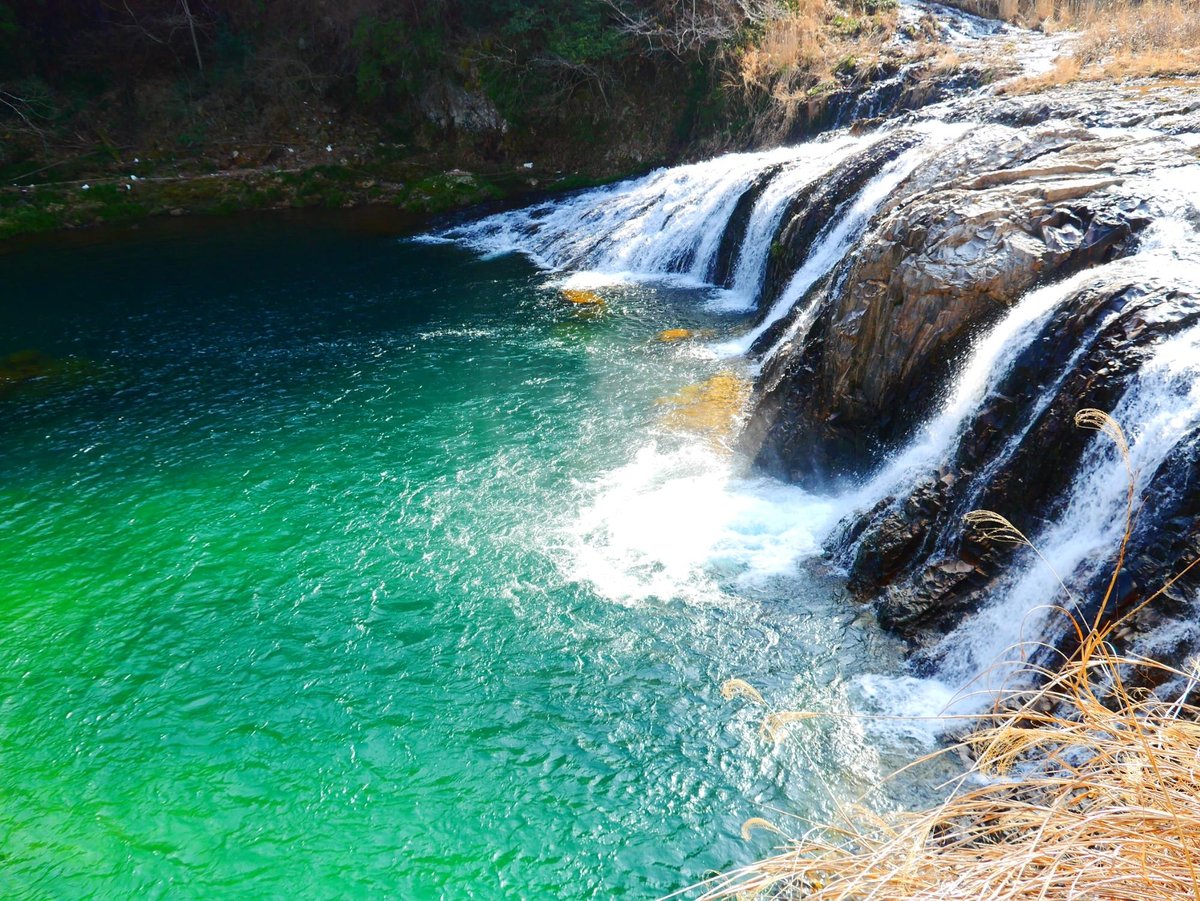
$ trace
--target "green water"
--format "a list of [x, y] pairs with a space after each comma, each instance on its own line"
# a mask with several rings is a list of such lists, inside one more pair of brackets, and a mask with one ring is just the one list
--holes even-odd
[[572, 309], [521, 259], [480, 261], [461, 251], [300, 221], [260, 220], [200, 232], [22, 249], [0, 255], [0, 356], [29, 347], [73, 365], [0, 399], [0, 893], [5, 898], [653, 898], [771, 850], [769, 837], [743, 843], [737, 826], [750, 815], [825, 815], [921, 743], [912, 735], [882, 740], [854, 721], [817, 724], [777, 747], [758, 737], [759, 710], [719, 698], [721, 680], [744, 676], [777, 703], [845, 710], [859, 669], [887, 670], [889, 654], [837, 599], [837, 586], [777, 559], [790, 543], [804, 545], [805, 498], [793, 489], [734, 479], [698, 439], [665, 432], [658, 398], [723, 368], [690, 348], [651, 340], [662, 327], [734, 327], [737, 321], [706, 314], [693, 291], [617, 289], [599, 316]]

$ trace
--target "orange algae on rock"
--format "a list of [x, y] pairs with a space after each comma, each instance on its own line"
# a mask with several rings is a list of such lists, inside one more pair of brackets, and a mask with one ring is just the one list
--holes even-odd
[[721, 372], [700, 383], [687, 386], [675, 394], [658, 400], [658, 404], [669, 407], [663, 419], [669, 427], [703, 435], [721, 445], [726, 444], [732, 437], [750, 396], [751, 386], [749, 381], [731, 372]]
[[570, 303], [583, 306], [599, 306], [605, 304], [605, 300], [595, 292], [591, 291], [576, 289], [563, 289], [561, 292], [563, 298]]
[[689, 339], [695, 337], [696, 333], [690, 329], [682, 328], [666, 329], [658, 333], [657, 340], [663, 342], [675, 342]]

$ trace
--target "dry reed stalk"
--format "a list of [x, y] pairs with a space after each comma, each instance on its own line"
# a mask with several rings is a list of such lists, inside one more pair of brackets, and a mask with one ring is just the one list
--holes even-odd
[[[938, 754], [969, 748], [974, 760], [940, 806], [886, 820], [856, 810], [842, 822], [809, 832], [781, 854], [708, 882], [703, 898], [805, 898], [814, 901], [974, 901], [1110, 899], [1114, 901], [1200, 901], [1200, 709], [1189, 698], [1200, 677], [1200, 663], [1179, 669], [1165, 663], [1119, 654], [1108, 641], [1112, 631], [1158, 597], [1199, 561], [1194, 561], [1138, 607], [1113, 620], [1084, 623], [1066, 610], [1081, 635], [1080, 649], [1056, 672], [1030, 667], [1041, 688], [1003, 693], [967, 740]], [[1128, 462], [1128, 446], [1121, 427], [1105, 414], [1090, 410], [1079, 413], [1076, 424], [1105, 433]], [[971, 524], [998, 539], [1029, 543], [1023, 534], [999, 515], [982, 510], [970, 516]], [[1127, 675], [1135, 670], [1182, 686], [1171, 703], [1127, 686]], [[776, 738], [782, 726], [814, 715], [773, 714], [763, 725]], [[1110, 581], [1099, 609], [1108, 610], [1116, 581]], [[1131, 524], [1132, 500], [1126, 515], [1126, 542]], [[745, 831], [766, 823], [753, 819]]]

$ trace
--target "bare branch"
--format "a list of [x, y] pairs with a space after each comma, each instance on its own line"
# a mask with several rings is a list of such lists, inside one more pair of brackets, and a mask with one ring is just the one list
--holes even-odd
[[707, 47], [726, 43], [734, 39], [747, 27], [783, 15], [785, 11], [778, 0], [663, 0], [654, 12], [631, 11], [619, 0], [606, 0], [607, 5], [619, 22], [622, 31], [645, 41], [650, 50], [662, 50], [678, 57], [700, 52]]
[[29, 129], [37, 135], [42, 144], [44, 149], [48, 149], [48, 144], [44, 131], [35, 124], [30, 117], [30, 113], [37, 115], [32, 109], [28, 101], [7, 91], [0, 89], [0, 103], [7, 107], [21, 119]]
[[188, 0], [181, 0], [182, 7], [187, 21], [193, 46], [195, 53], [199, 72], [203, 76], [204, 68], [196, 34], [195, 20], [190, 10]]

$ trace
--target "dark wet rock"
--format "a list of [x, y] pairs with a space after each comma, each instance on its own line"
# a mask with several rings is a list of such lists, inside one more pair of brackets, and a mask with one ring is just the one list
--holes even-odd
[[741, 196], [725, 228], [717, 253], [713, 271], [709, 275], [709, 281], [714, 284], [730, 287], [737, 268], [740, 253], [754, 207], [771, 181], [778, 175], [781, 167], [774, 166], [761, 173]]
[[95, 367], [84, 361], [72, 358], [56, 358], [30, 348], [0, 358], [0, 401], [16, 396], [48, 391], [81, 384], [96, 374]]
[[847, 127], [857, 122], [870, 121], [879, 122], [902, 113], [915, 111], [979, 87], [989, 78], [990, 73], [984, 67], [968, 66], [959, 69], [939, 70], [929, 64], [886, 61], [865, 79], [840, 89], [827, 98], [819, 120], [824, 127]]
[[[1000, 511], [1028, 534], [1061, 515], [1074, 474], [1094, 433], [1076, 428], [1073, 414], [1084, 407], [1111, 409], [1157, 344], [1200, 321], [1200, 300], [1163, 285], [1116, 284], [1081, 291], [1060, 309], [996, 387], [962, 437], [945, 490], [931, 491], [929, 482], [865, 515], [851, 567], [850, 585], [859, 597], [875, 602], [882, 622], [921, 646], [950, 628], [994, 590], [1017, 550], [1011, 546], [981, 543], [963, 529], [963, 516], [974, 508]], [[1200, 469], [1186, 447], [1177, 451], [1149, 483], [1149, 500], [1130, 545], [1131, 568], [1119, 586], [1112, 610], [1131, 608], [1169, 568], [1168, 558], [1186, 559], [1193, 548], [1200, 553]], [[1081, 611], [1087, 618], [1096, 615], [1107, 572], [1065, 574], [1087, 601]], [[896, 535], [912, 536], [899, 547]]]
[[[1197, 161], [1194, 147], [1167, 135], [1200, 130], [1200, 91], [1170, 88], [1153, 104], [1129, 86], [1084, 85], [1036, 96], [995, 98], [978, 111], [978, 120], [956, 145], [919, 166], [877, 213], [861, 243], [789, 314], [758, 341], [755, 352], [777, 349], [762, 365], [741, 445], [760, 467], [782, 478], [822, 487], [860, 480], [905, 442], [937, 408], [972, 343], [1029, 291], [1132, 254], [1161, 210], [1144, 198], [1139, 178]], [[1159, 343], [1200, 322], [1200, 298], [1134, 264], [1117, 263], [1057, 306], [1007, 372], [999, 375], [958, 439], [953, 455], [893, 496], [843, 522], [826, 555], [848, 572], [851, 595], [872, 604], [881, 624], [907, 638], [913, 650], [930, 649], [968, 613], [987, 603], [1031, 552], [1018, 546], [984, 543], [964, 532], [963, 515], [973, 509], [996, 509], [1032, 536], [1064, 514], [1074, 478], [1095, 433], [1076, 428], [1073, 415], [1084, 406], [1112, 410]], [[1133, 610], [1200, 552], [1200, 435], [1193, 435], [1151, 477], [1108, 612]], [[1200, 643], [1199, 566], [1126, 625], [1121, 639], [1134, 648], [1152, 638], [1160, 645]], [[772, 255], [764, 310], [804, 260], [833, 204], [819, 205], [821, 185], [796, 197]], [[1079, 613], [1095, 617], [1110, 574], [1092, 559], [1064, 576], [1086, 600]], [[801, 307], [812, 307], [812, 323], [778, 345]], [[1084, 125], [1149, 127], [1160, 133], [1089, 131]], [[1066, 631], [1045, 637], [1060, 651], [1072, 650]], [[882, 168], [856, 159], [863, 172]]]
[[[1119, 193], [1131, 165], [1139, 159], [1183, 166], [1194, 159], [1183, 145], [1157, 138], [1116, 137], [1106, 141], [1072, 127], [1055, 126], [1018, 133], [985, 125], [966, 137], [961, 146], [918, 169], [877, 218], [873, 229], [831, 283], [816, 321], [804, 340], [766, 361], [744, 444], [764, 469], [791, 480], [819, 483], [860, 477], [909, 436], [939, 400], [956, 361], [977, 335], [1035, 285], [1128, 253], [1152, 215], [1144, 205]], [[781, 234], [784, 246], [773, 261], [768, 286], [776, 291], [796, 267], [820, 230], [811, 212], [794, 217]], [[801, 198], [802, 208], [809, 211], [812, 198]], [[760, 340], [759, 350], [778, 333]]]
[[[1052, 120], [1073, 121], [1089, 127], [1096, 126], [1115, 128], [1149, 128], [1169, 135], [1200, 132], [1200, 79], [1181, 79], [1166, 83], [1148, 78], [1118, 83], [1081, 82], [1062, 89], [1037, 94], [1005, 94], [992, 98], [974, 113], [988, 121], [1020, 128], [1037, 126]], [[1146, 102], [1150, 95], [1154, 102]]]

